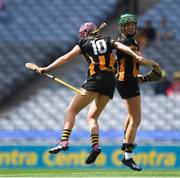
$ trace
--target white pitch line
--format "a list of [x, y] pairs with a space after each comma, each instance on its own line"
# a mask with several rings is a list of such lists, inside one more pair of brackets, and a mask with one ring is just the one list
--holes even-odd
[[[20, 174], [15, 175], [15, 174], [11, 175], [0, 175], [0, 178], [18, 178], [16, 177], [21, 178], [106, 178], [110, 176], [98, 176], [96, 177], [92, 176], [94, 177], [88, 176], [83, 177], [85, 176], [61, 176], [63, 175], [57, 176], [53, 176], [45, 177], [41, 175], [41, 176], [36, 175], [31, 177], [32, 176], [23, 176], [25, 175], [21, 176]], [[133, 178], [131, 177], [135, 178], [139, 178], [140, 177], [128, 176], [123, 177], [121, 176], [113, 176], [110, 178]], [[156, 176], [146, 177], [147, 176], [143, 177], [140, 178], [177, 178], [178, 177], [162, 177]]]

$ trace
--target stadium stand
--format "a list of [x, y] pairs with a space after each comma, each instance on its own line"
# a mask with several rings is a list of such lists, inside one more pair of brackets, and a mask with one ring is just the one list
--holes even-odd
[[[53, 142], [52, 137], [57, 138], [60, 133], [58, 130], [62, 128], [64, 120], [65, 110], [63, 109], [67, 107], [71, 97], [74, 95], [65, 88], [53, 87], [41, 90], [28, 100], [23, 102], [9, 113], [9, 115], [4, 118], [1, 118], [0, 130], [6, 131], [6, 136], [0, 134], [2, 139], [6, 139], [11, 135], [16, 135], [16, 140], [22, 141], [22, 138], [26, 138], [29, 143], [31, 143], [31, 139], [34, 140], [40, 139], [46, 137], [46, 142]], [[178, 132], [179, 128], [180, 121], [179, 120], [180, 111], [177, 107], [179, 102], [180, 97], [169, 97], [163, 96], [154, 97], [152, 102], [152, 95], [143, 95], [142, 102], [142, 106], [143, 110], [142, 115], [142, 121], [139, 134], [138, 139], [145, 142], [153, 142], [155, 138], [160, 141], [166, 140], [162, 133], [168, 133], [168, 138], [175, 141], [179, 141], [179, 137]], [[113, 100], [109, 103], [107, 107], [103, 112], [101, 116], [100, 123], [100, 127], [102, 131], [102, 137], [107, 138], [102, 140], [106, 143], [111, 141], [112, 142], [116, 142], [120, 141], [120, 136], [122, 135], [123, 123], [124, 119], [126, 115], [123, 102], [116, 93]], [[80, 137], [79, 141], [83, 141], [81, 139], [85, 139], [88, 134], [88, 128], [86, 119], [87, 109], [85, 109], [78, 115], [76, 124], [74, 128], [75, 136], [72, 136], [73, 140], [76, 139], [76, 135], [81, 134], [84, 136]], [[111, 132], [117, 134], [116, 139], [114, 137], [110, 138], [111, 133], [109, 136], [107, 135]], [[166, 101], [166, 106], [161, 104]], [[174, 137], [175, 133], [178, 137]], [[63, 103], [61, 101], [63, 97]], [[21, 132], [25, 134], [20, 134]]]
[[178, 18], [180, 14], [179, 10], [178, 10], [180, 6], [180, 1], [176, 0], [171, 1], [167, 0], [160, 0], [159, 3], [155, 4], [153, 8], [149, 9], [144, 15], [139, 18], [139, 25], [143, 27], [145, 24], [147, 20], [151, 19], [155, 28], [158, 29], [159, 27], [160, 21], [162, 17], [165, 17], [167, 19], [168, 23], [172, 28], [172, 32], [174, 35], [174, 40], [180, 41], [180, 32], [179, 34], [180, 28], [180, 24], [176, 22], [178, 22]]
[[24, 63], [30, 60], [39, 64], [46, 64], [59, 55], [67, 51], [77, 39], [77, 33], [80, 25], [86, 21], [92, 21], [98, 24], [107, 19], [113, 12], [118, 2], [117, 0], [102, 1], [102, 0], [97, 1], [93, 0], [91, 2], [80, 0], [76, 1], [70, 0], [66, 1], [52, 0], [38, 0], [40, 1], [33, 0], [29, 1], [17, 0], [12, 1], [10, 0], [6, 0], [4, 3], [5, 9], [0, 14], [0, 46], [1, 50], [0, 59], [0, 65], [2, 70], [0, 72], [1, 83], [0, 92], [1, 93], [0, 102], [1, 102], [16, 90], [21, 88], [28, 80], [33, 77], [32, 73], [27, 74], [26, 70], [24, 67]]
[[[143, 51], [144, 56], [148, 57], [146, 58], [151, 58], [156, 60], [160, 64], [162, 69], [166, 71], [167, 71], [169, 80], [172, 80], [174, 71], [180, 69], [180, 61], [178, 60], [180, 53], [177, 47], [178, 43], [177, 41], [166, 41], [162, 43], [154, 43], [150, 45], [146, 48]], [[141, 85], [142, 92], [152, 94], [154, 93], [153, 88], [153, 84], [155, 83], [151, 83], [147, 84]], [[141, 70], [140, 70], [142, 74], [146, 73], [149, 69], [140, 67]]]
[[[2, 51], [0, 54], [0, 66], [2, 66], [0, 73], [0, 78], [2, 82], [0, 86], [1, 99], [5, 96], [9, 96], [16, 86], [19, 91], [21, 85], [31, 79], [34, 75], [24, 69], [23, 64], [33, 57], [33, 61], [40, 65], [48, 63], [47, 59], [52, 60], [54, 54], [58, 55], [70, 48], [72, 44], [77, 38], [76, 36], [78, 28], [82, 22], [89, 20], [99, 23], [113, 13], [118, 0], [101, 0], [97, 1], [93, 0], [89, 3], [83, 0], [78, 0], [78, 6], [75, 0], [69, 0], [62, 3], [58, 0], [42, 0], [38, 1], [34, 0], [28, 1], [18, 0], [14, 0], [12, 4], [7, 0], [6, 3], [10, 5], [10, 12], [12, 7], [16, 7], [12, 21], [0, 24], [0, 30], [2, 29], [2, 36], [0, 36], [0, 43]], [[0, 138], [1, 144], [43, 144], [56, 143], [60, 136], [60, 130], [63, 126], [65, 110], [74, 93], [64, 87], [53, 84], [44, 88], [39, 88], [39, 90], [28, 98], [9, 110], [5, 116], [1, 117], [0, 132]], [[168, 143], [180, 143], [180, 122], [179, 118], [180, 114], [179, 106], [180, 96], [173, 96], [169, 97], [161, 95], [154, 95], [152, 87], [153, 84], [141, 84], [142, 98], [142, 122], [138, 134], [137, 141], [146, 144], [159, 142]], [[101, 115], [100, 124], [102, 138], [101, 142], [107, 144], [116, 143], [120, 143], [122, 136], [123, 124], [126, 114], [123, 101], [116, 92], [114, 98], [108, 105]], [[143, 50], [143, 54], [150, 58], [156, 59], [164, 69], [171, 75], [175, 70], [180, 69], [180, 61], [178, 60], [180, 53], [177, 47], [179, 38], [177, 33], [173, 31], [177, 40], [161, 43], [153, 43]], [[168, 20], [177, 18], [179, 11], [174, 11], [179, 5], [179, 1], [174, 1], [176, 5], [167, 0], [162, 0], [139, 19], [142, 26], [147, 18], [164, 15], [168, 16]], [[88, 128], [86, 120], [87, 108], [81, 112], [78, 116], [71, 140], [74, 144], [83, 143], [89, 144], [88, 136], [89, 138]], [[83, 77], [86, 72], [86, 67], [84, 62], [79, 62], [73, 73], [69, 73], [64, 76], [65, 81], [73, 81], [74, 85], [78, 86], [83, 83], [84, 79]], [[174, 30], [180, 31], [178, 23], [173, 23]], [[141, 72], [144, 73], [148, 71], [142, 68]], [[38, 11], [40, 7], [44, 7], [42, 11]], [[153, 18], [153, 22], [156, 23], [157, 18]], [[21, 14], [28, 11], [25, 16]], [[72, 10], [68, 11], [69, 6]], [[70, 23], [67, 24], [67, 18]], [[98, 11], [94, 10], [98, 7]], [[60, 16], [63, 12], [63, 17]], [[4, 14], [3, 18], [7, 17]], [[171, 24], [175, 21], [170, 21]]]

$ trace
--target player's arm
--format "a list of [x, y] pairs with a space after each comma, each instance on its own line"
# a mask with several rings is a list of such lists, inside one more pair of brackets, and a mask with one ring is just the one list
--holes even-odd
[[160, 68], [160, 66], [156, 61], [144, 58], [143, 58], [139, 61], [139, 65], [140, 64], [144, 66], [152, 66], [154, 68]]
[[115, 41], [114, 44], [115, 48], [124, 52], [130, 55], [134, 58], [138, 60], [139, 61], [143, 60], [142, 59], [142, 57], [138, 55], [134, 52], [128, 47], [117, 41]]
[[57, 59], [52, 63], [46, 67], [41, 67], [43, 68], [38, 67], [36, 70], [36, 72], [41, 74], [42, 72], [46, 72], [54, 69], [62, 65], [63, 64], [68, 62], [78, 56], [81, 52], [81, 50], [79, 46], [77, 44], [71, 51], [62, 56]]
[[137, 77], [139, 83], [149, 82], [154, 81], [158, 81], [160, 80], [162, 76], [162, 72], [159, 65], [156, 61], [143, 58], [141, 58], [143, 59], [139, 61], [139, 64], [146, 66], [151, 66], [153, 67], [152, 71], [151, 71], [148, 73], [144, 75], [138, 75], [138, 79]]

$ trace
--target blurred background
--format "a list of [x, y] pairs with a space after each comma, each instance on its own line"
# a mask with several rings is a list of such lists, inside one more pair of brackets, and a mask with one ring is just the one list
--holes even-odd
[[[141, 84], [142, 102], [142, 120], [137, 135], [136, 141], [139, 146], [151, 146], [158, 145], [167, 147], [170, 146], [179, 146], [180, 142], [180, 54], [179, 46], [180, 42], [180, 25], [179, 21], [180, 13], [180, 0], [90, 0], [22, 0], [0, 0], [0, 107], [0, 145], [9, 147], [23, 145], [37, 146], [46, 145], [51, 146], [59, 142], [64, 121], [64, 116], [69, 103], [75, 93], [64, 86], [58, 84], [43, 76], [39, 76], [28, 70], [23, 65], [27, 62], [33, 62], [41, 66], [46, 66], [61, 55], [69, 51], [78, 42], [78, 31], [80, 27], [84, 22], [91, 21], [98, 25], [105, 21], [108, 25], [102, 34], [107, 35], [116, 39], [119, 33], [118, 20], [120, 15], [126, 13], [132, 13], [138, 16], [138, 30], [136, 38], [140, 45], [142, 54], [147, 58], [154, 59], [159, 62], [163, 70], [164, 77], [159, 83], [151, 83]], [[123, 136], [123, 124], [127, 113], [123, 101], [116, 91], [114, 98], [107, 106], [101, 115], [100, 120], [100, 141], [101, 145], [121, 145]], [[64, 65], [51, 73], [62, 79], [74, 86], [80, 88], [86, 78], [87, 66], [85, 59], [82, 56]], [[90, 145], [90, 136], [86, 119], [88, 108], [87, 106], [77, 117], [70, 141], [70, 145]], [[145, 73], [151, 70], [142, 68], [141, 73]]]

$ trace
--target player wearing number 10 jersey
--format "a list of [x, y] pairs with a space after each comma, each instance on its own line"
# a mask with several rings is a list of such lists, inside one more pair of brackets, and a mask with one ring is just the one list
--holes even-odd
[[73, 127], [75, 122], [75, 118], [78, 113], [86, 106], [91, 103], [90, 109], [87, 118], [90, 129], [91, 134], [92, 146], [92, 150], [86, 160], [86, 164], [90, 164], [94, 162], [101, 151], [99, 144], [99, 133], [98, 118], [104, 108], [108, 102], [113, 96], [115, 87], [115, 79], [114, 77], [116, 62], [111, 51], [116, 48], [123, 51], [131, 55], [138, 60], [141, 60], [142, 58], [135, 54], [131, 49], [124, 45], [119, 42], [115, 41], [108, 37], [102, 37], [98, 36], [98, 32], [106, 25], [102, 24], [98, 29], [95, 24], [91, 22], [87, 23], [83, 24], [79, 31], [80, 39], [78, 43], [71, 51], [64, 55], [58, 58], [58, 59], [48, 66], [43, 68], [37, 68], [36, 72], [40, 73], [48, 71], [53, 69], [73, 59], [80, 54], [84, 55], [88, 63], [88, 76], [86, 81], [82, 87], [86, 96], [81, 96], [80, 94], [76, 94], [72, 100], [67, 110], [65, 118], [64, 128], [62, 134], [61, 140], [56, 146], [49, 150], [49, 153], [54, 154], [58, 153], [60, 151], [66, 151], [69, 147], [68, 141]]
[[99, 92], [112, 98], [115, 88], [115, 82], [114, 75], [116, 72], [116, 61], [112, 52], [112, 50], [116, 48], [115, 47], [114, 43], [115, 41], [108, 37], [103, 37], [98, 36], [94, 37], [90, 37], [82, 38], [78, 43], [79, 47], [81, 48], [82, 52], [86, 59], [89, 65], [88, 70], [88, 77], [86, 81], [83, 85], [82, 88], [86, 89], [87, 90]]

